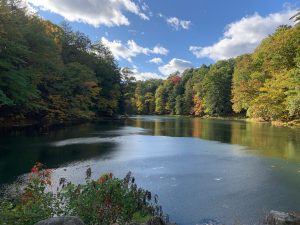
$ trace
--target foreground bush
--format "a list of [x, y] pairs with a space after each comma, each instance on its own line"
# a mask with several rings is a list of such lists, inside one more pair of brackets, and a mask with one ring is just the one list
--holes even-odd
[[136, 186], [134, 177], [132, 177], [130, 171], [124, 179], [115, 178], [111, 173], [103, 175], [97, 180], [91, 180], [91, 168], [86, 171], [86, 183], [77, 185], [68, 182], [63, 178], [60, 179], [60, 186], [56, 193], [47, 191], [47, 187], [52, 185], [51, 178], [52, 171], [45, 169], [43, 165], [39, 163], [33, 167], [26, 186], [22, 190], [18, 189], [16, 195], [3, 198], [0, 203], [0, 224], [3, 225], [19, 224], [30, 225], [47, 218], [55, 216], [77, 216], [82, 219], [85, 224], [97, 225], [95, 224], [107, 225], [116, 223], [123, 224], [136, 220], [135, 222], [142, 222], [150, 217], [155, 215], [162, 216], [161, 206], [157, 205], [157, 196], [152, 197], [152, 193]]

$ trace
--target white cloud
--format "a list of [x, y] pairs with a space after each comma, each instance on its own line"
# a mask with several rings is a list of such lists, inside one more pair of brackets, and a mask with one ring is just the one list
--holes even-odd
[[29, 4], [28, 5], [28, 1], [26, 0], [22, 0], [24, 1], [16, 2], [16, 4], [21, 8], [26, 8], [26, 14], [30, 15], [38, 13], [37, 12], [37, 10]]
[[97, 27], [101, 25], [112, 26], [129, 25], [130, 23], [127, 17], [123, 14], [125, 11], [130, 12], [139, 16], [145, 20], [149, 20], [149, 17], [142, 11], [138, 5], [131, 0], [66, 0], [27, 0], [29, 6], [38, 8], [42, 10], [49, 11], [53, 12], [62, 16], [69, 21], [74, 22], [74, 21], [86, 23]]
[[180, 18], [174, 17], [169, 17], [171, 18], [166, 18], [166, 22], [176, 30], [183, 29], [189, 30], [188, 29], [190, 28], [191, 22], [192, 21], [182, 20], [178, 19]]
[[245, 17], [238, 21], [232, 23], [228, 25], [222, 39], [210, 46], [203, 47], [195, 46], [190, 46], [189, 50], [194, 54], [197, 58], [208, 57], [214, 60], [218, 60], [231, 58], [246, 53], [251, 53], [265, 37], [274, 32], [279, 25], [293, 23], [288, 19], [297, 12], [289, 9], [283, 12], [270, 14], [265, 17], [260, 16], [257, 12], [251, 16]]
[[151, 17], [152, 15], [153, 17], [153, 14], [148, 5], [144, 2], [140, 0], [141, 1], [139, 1], [141, 5], [141, 9]]
[[102, 37], [101, 40], [104, 45], [108, 47], [114, 56], [117, 60], [122, 59], [124, 59], [130, 62], [132, 62], [132, 58], [135, 57], [140, 54], [148, 55], [151, 54], [159, 54], [164, 55], [168, 53], [168, 50], [162, 47], [157, 45], [152, 49], [140, 46], [133, 40], [128, 40], [126, 44], [123, 44], [120, 40], [116, 40], [110, 41], [104, 37]]
[[158, 45], [154, 47], [152, 51], [152, 53], [157, 54], [163, 55], [167, 55], [169, 51], [169, 50], [165, 48]]
[[133, 64], [133, 69], [131, 69], [132, 73], [131, 77], [132, 76], [136, 78], [136, 80], [140, 80], [157, 79], [165, 79], [165, 77], [163, 75], [152, 72], [140, 72], [136, 66], [134, 65]]
[[165, 77], [156, 73], [150, 72], [136, 72], [138, 73], [134, 73], [134, 78], [135, 76], [136, 80], [141, 80], [156, 79], [165, 79]]
[[164, 75], [169, 75], [177, 71], [181, 73], [182, 72], [186, 69], [194, 67], [190, 61], [188, 61], [181, 59], [173, 58], [170, 62], [160, 67], [159, 66], [159, 71]]
[[192, 21], [186, 20], [182, 20], [176, 17], [167, 17], [161, 13], [157, 13], [158, 17], [162, 18], [166, 20], [167, 24], [174, 28], [176, 30], [184, 29], [188, 30], [190, 27], [192, 23], [190, 22]]
[[155, 57], [157, 58], [151, 58], [153, 59], [149, 60], [150, 63], [159, 64], [163, 63], [163, 60], [161, 58]]

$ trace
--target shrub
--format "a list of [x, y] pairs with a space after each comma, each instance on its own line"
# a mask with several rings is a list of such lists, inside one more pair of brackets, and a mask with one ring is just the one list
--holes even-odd
[[107, 225], [116, 223], [121, 224], [125, 224], [132, 221], [139, 222], [135, 220], [142, 221], [156, 215], [164, 216], [160, 205], [158, 205], [157, 196], [152, 196], [151, 192], [138, 187], [135, 183], [135, 178], [131, 176], [131, 172], [128, 173], [124, 179], [119, 179], [115, 177], [111, 173], [102, 175], [98, 180], [91, 180], [91, 169], [89, 168], [86, 173], [86, 183], [76, 185], [63, 178], [60, 179], [60, 186], [56, 193], [47, 191], [47, 187], [51, 185], [51, 170], [47, 170], [42, 164], [38, 163], [33, 167], [27, 183], [23, 190], [19, 189], [15, 195], [3, 198], [0, 204], [0, 211], [1, 225], [12, 224], [21, 224], [28, 225], [53, 216], [77, 216], [82, 219], [85, 224], [98, 225], [96, 224]]

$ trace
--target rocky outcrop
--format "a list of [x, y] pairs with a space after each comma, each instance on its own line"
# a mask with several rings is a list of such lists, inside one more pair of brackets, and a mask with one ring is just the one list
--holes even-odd
[[270, 212], [266, 217], [264, 224], [269, 225], [300, 225], [300, 217], [299, 213], [288, 213], [276, 211], [270, 211]]
[[84, 223], [77, 217], [70, 216], [67, 216], [63, 217], [56, 217], [47, 219], [39, 222], [34, 225], [84, 225]]

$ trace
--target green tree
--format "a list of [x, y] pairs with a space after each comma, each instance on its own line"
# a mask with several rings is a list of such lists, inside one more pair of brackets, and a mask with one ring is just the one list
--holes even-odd
[[263, 73], [265, 78], [260, 80], [262, 83], [258, 94], [251, 102], [248, 111], [248, 115], [251, 117], [259, 117], [265, 120], [289, 120], [291, 115], [294, 119], [297, 112], [293, 109], [297, 104], [297, 99], [299, 83], [297, 80], [299, 75], [299, 71], [297, 65], [299, 61], [300, 43], [300, 27], [298, 26], [291, 27], [285, 26], [280, 26], [274, 34], [264, 40], [261, 44], [255, 51], [253, 54], [254, 61], [259, 62], [254, 70], [258, 72]]
[[155, 105], [156, 103], [155, 112], [158, 114], [164, 114], [165, 112], [166, 97], [166, 93], [163, 85], [160, 85], [157, 89], [155, 95]]
[[176, 98], [175, 110], [175, 114], [178, 115], [182, 115], [183, 113], [183, 103], [182, 98], [179, 94]]
[[204, 79], [203, 84], [204, 93], [203, 104], [205, 108], [205, 112], [210, 115], [225, 115], [231, 113], [232, 109], [232, 105], [230, 101], [231, 97], [231, 83], [234, 66], [234, 60], [230, 59], [232, 60], [228, 60], [218, 61], [216, 64], [212, 65], [207, 75]]
[[263, 84], [260, 80], [255, 78], [254, 67], [252, 57], [250, 54], [239, 56], [236, 60], [236, 65], [234, 71], [232, 82], [232, 98], [231, 100], [233, 104], [232, 107], [234, 112], [238, 113], [242, 112], [245, 114], [249, 107], [251, 101], [259, 94], [259, 89]]
[[122, 75], [120, 87], [121, 87], [120, 107], [120, 113], [133, 114], [137, 113], [136, 112], [135, 107], [135, 94], [136, 84], [136, 80], [133, 76], [133, 72], [128, 68], [123, 68], [121, 71], [121, 75]]
[[146, 92], [145, 95], [144, 100], [145, 98], [145, 109], [147, 114], [154, 114], [155, 112], [155, 97], [152, 92]]
[[138, 114], [143, 114], [145, 109], [144, 101], [144, 97], [142, 91], [141, 83], [138, 83], [136, 88], [135, 91], [135, 101], [136, 109]]
[[183, 112], [185, 115], [189, 115], [193, 113], [193, 86], [192, 81], [190, 78], [186, 83], [184, 87], [183, 102]]

